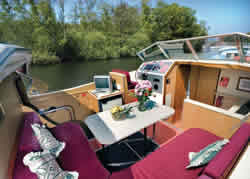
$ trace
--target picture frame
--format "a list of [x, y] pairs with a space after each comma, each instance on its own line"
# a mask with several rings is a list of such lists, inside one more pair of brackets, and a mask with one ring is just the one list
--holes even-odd
[[240, 77], [237, 84], [237, 88], [236, 89], [240, 91], [246, 92], [250, 92], [250, 78], [248, 77]]

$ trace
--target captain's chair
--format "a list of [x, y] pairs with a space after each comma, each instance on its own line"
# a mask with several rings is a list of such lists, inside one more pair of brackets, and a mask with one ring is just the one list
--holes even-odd
[[128, 84], [128, 89], [131, 90], [129, 89], [134, 89], [137, 84], [137, 82], [131, 81], [129, 72], [124, 70], [118, 69], [113, 69], [112, 72], [120, 73], [126, 75], [127, 80]]

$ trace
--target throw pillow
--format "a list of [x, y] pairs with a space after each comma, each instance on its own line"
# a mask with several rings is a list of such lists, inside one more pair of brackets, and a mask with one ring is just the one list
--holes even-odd
[[78, 175], [79, 176], [78, 172], [73, 172], [63, 171], [58, 164], [55, 159], [53, 155], [46, 151], [42, 152], [32, 152], [27, 154], [23, 159], [23, 161], [24, 165], [28, 166], [31, 172], [36, 174], [37, 175], [39, 179], [78, 179]]
[[213, 143], [209, 145], [203, 149], [199, 152], [190, 152], [189, 154], [189, 158], [190, 164], [185, 168], [189, 168], [202, 166], [206, 164], [221, 150], [223, 146], [229, 142], [228, 138], [223, 140], [220, 140]]
[[31, 125], [33, 131], [38, 140], [40, 145], [43, 150], [48, 151], [52, 154], [56, 156], [56, 157], [59, 156], [60, 152], [64, 149], [65, 145], [65, 143], [64, 142], [60, 142], [57, 140], [56, 139], [44, 125], [41, 125], [37, 123]]

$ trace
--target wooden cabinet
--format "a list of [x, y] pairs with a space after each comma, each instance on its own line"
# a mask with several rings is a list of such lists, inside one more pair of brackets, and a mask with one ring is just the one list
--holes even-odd
[[202, 67], [196, 66], [192, 66], [191, 70], [190, 79], [190, 98], [206, 104], [213, 105], [214, 103], [215, 94], [217, 86], [220, 70], [221, 69], [216, 68]]

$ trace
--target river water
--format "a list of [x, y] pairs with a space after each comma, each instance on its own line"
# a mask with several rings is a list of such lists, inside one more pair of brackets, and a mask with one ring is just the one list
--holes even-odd
[[132, 58], [122, 58], [106, 60], [93, 60], [78, 62], [70, 62], [58, 64], [50, 65], [31, 65], [31, 74], [33, 78], [40, 79], [48, 85], [49, 91], [59, 90], [73, 87], [87, 83], [93, 81], [93, 75], [107, 75], [113, 69], [121, 69], [129, 71], [136, 70], [142, 62], [139, 58], [136, 57]]

